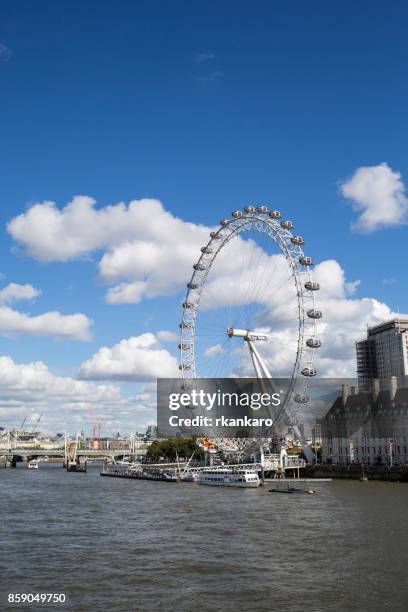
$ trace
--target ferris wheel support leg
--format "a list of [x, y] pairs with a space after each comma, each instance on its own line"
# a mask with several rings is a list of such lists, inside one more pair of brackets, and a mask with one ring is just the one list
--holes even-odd
[[206, 451], [204, 451], [204, 462], [205, 466], [212, 466], [213, 464], [213, 455], [210, 453]]
[[247, 340], [248, 345], [255, 370], [258, 378], [266, 378], [271, 379], [272, 377], [265, 363], [259, 354], [256, 348], [251, 340]]
[[275, 393], [276, 387], [273, 381], [272, 376], [268, 368], [251, 340], [247, 340], [247, 342], [256, 376], [259, 380], [263, 392], [267, 392], [266, 386], [262, 379], [268, 379], [268, 385]]
[[307, 462], [312, 464], [315, 463], [316, 458], [314, 453], [308, 444], [307, 444], [304, 436], [297, 425], [296, 424], [293, 428], [294, 432], [300, 441], [302, 446], [303, 451], [306, 458]]
[[252, 362], [255, 372], [257, 378], [260, 379], [264, 378], [261, 367], [259, 361], [259, 355], [253, 345], [251, 341], [248, 341], [248, 347], [249, 349]]

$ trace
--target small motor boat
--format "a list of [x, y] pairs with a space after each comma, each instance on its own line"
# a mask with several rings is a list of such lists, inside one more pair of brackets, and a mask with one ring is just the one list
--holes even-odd
[[269, 489], [269, 492], [277, 493], [296, 494], [296, 493], [301, 494], [307, 494], [312, 495], [316, 493], [315, 489], [309, 488], [301, 488], [290, 485], [289, 484], [286, 488], [284, 487], [276, 487], [272, 489]]

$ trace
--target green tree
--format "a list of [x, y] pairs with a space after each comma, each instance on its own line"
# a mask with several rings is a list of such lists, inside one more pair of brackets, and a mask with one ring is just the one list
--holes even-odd
[[199, 460], [203, 458], [204, 454], [202, 450], [196, 444], [196, 438], [169, 438], [171, 439], [160, 440], [156, 440], [148, 447], [147, 454], [147, 458], [151, 460], [154, 459], [164, 458], [172, 461], [176, 460], [176, 457], [183, 458], [189, 458], [194, 450], [194, 459]]

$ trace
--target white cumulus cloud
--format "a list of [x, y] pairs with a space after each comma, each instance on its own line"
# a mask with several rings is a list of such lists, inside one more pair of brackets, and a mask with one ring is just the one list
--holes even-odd
[[102, 257], [99, 263], [99, 271], [103, 281], [114, 286], [109, 289], [106, 300], [110, 303], [136, 303], [145, 298], [174, 294], [184, 285], [192, 270], [192, 265], [200, 253], [199, 248], [207, 243], [209, 238], [209, 228], [181, 220], [166, 211], [158, 200], [146, 199], [130, 202], [127, 206], [121, 203], [96, 210], [94, 199], [84, 196], [77, 196], [60, 211], [53, 202], [38, 203], [8, 223], [7, 230], [16, 242], [22, 246], [31, 257], [43, 262], [75, 260], [96, 251], [102, 251]]
[[356, 291], [359, 285], [359, 281], [347, 282], [344, 271], [336, 260], [328, 260], [317, 265], [313, 277], [321, 284], [321, 289], [317, 295], [317, 307], [323, 311], [323, 318], [318, 325], [319, 336], [322, 341], [322, 347], [316, 351], [316, 366], [319, 375], [334, 377], [349, 376], [356, 376], [355, 342], [366, 336], [367, 325], [374, 325], [397, 316], [388, 305], [370, 297], [355, 298], [350, 296]]
[[91, 336], [90, 332], [91, 320], [85, 315], [80, 313], [76, 314], [64, 315], [57, 311], [52, 311], [42, 314], [34, 316], [14, 310], [7, 306], [0, 306], [0, 334], [13, 336], [14, 335], [51, 336], [61, 339], [80, 340], [89, 340]]
[[156, 335], [158, 340], [162, 341], [163, 342], [173, 343], [178, 341], [179, 339], [179, 335], [172, 331], [166, 330], [160, 330]]
[[102, 416], [107, 425], [111, 423], [118, 427], [118, 421], [126, 422], [136, 417], [138, 409], [144, 405], [134, 398], [124, 398], [118, 385], [98, 383], [54, 375], [44, 362], [17, 363], [9, 356], [0, 356], [0, 416], [3, 424], [18, 426], [25, 416], [29, 415], [32, 422], [35, 415], [42, 414], [41, 427], [47, 431], [63, 431], [67, 428], [74, 432], [84, 428], [90, 431], [94, 413]]
[[81, 365], [79, 375], [80, 379], [134, 381], [141, 382], [154, 380], [159, 377], [177, 377], [179, 372], [176, 358], [160, 346], [155, 336], [149, 332], [138, 336], [122, 340], [112, 347], [102, 347], [89, 359]]
[[325, 260], [317, 265], [313, 272], [313, 279], [320, 284], [320, 290], [317, 296], [319, 300], [323, 297], [339, 298], [343, 298], [354, 293], [360, 284], [359, 280], [356, 281], [346, 282], [344, 271], [336, 260]]
[[40, 295], [41, 291], [35, 288], [30, 284], [23, 284], [11, 283], [0, 290], [0, 303], [10, 303], [15, 302], [21, 300], [30, 300], [34, 299]]
[[353, 227], [360, 232], [369, 233], [384, 227], [395, 226], [406, 222], [408, 207], [408, 200], [405, 194], [405, 187], [399, 172], [392, 170], [385, 162], [375, 166], [358, 168], [352, 177], [341, 185], [341, 192], [344, 197], [352, 201], [354, 209], [361, 213]]
[[66, 377], [58, 377], [53, 374], [44, 363], [40, 361], [23, 364], [15, 363], [10, 356], [0, 356], [0, 391], [3, 396], [11, 395], [16, 399], [22, 399], [28, 401], [44, 397], [72, 402], [96, 401], [118, 401], [121, 397], [119, 387], [112, 385], [99, 385]]

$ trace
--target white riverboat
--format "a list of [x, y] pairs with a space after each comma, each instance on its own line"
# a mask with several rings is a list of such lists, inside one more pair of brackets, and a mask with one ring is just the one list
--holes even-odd
[[247, 488], [258, 487], [260, 484], [259, 476], [255, 470], [247, 469], [238, 469], [225, 468], [221, 469], [205, 470], [199, 473], [197, 482], [204, 485], [225, 486], [242, 487]]
[[39, 461], [35, 459], [33, 459], [28, 462], [28, 469], [38, 469], [39, 467]]

